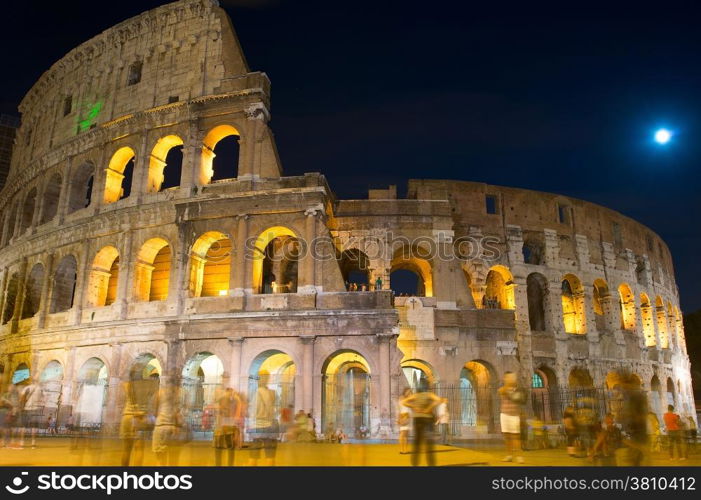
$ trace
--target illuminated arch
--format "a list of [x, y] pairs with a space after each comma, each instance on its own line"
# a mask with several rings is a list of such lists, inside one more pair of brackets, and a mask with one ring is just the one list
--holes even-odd
[[335, 351], [326, 359], [322, 368], [322, 429], [332, 426], [336, 428], [342, 428], [349, 435], [353, 435], [362, 425], [370, 430], [370, 392], [372, 388], [370, 383], [371, 375], [369, 364], [365, 358], [356, 351], [349, 350]]
[[200, 236], [193, 245], [190, 258], [190, 278], [189, 289], [192, 297], [210, 297], [228, 294], [230, 277], [232, 245], [228, 236], [218, 231], [210, 231]]
[[428, 363], [422, 360], [416, 359], [409, 359], [401, 362], [401, 367], [407, 382], [411, 389], [415, 391], [421, 386], [422, 380], [429, 386], [433, 386], [437, 381], [433, 367]]
[[[182, 372], [182, 392], [183, 410], [188, 421], [204, 422], [203, 415], [208, 414], [213, 417], [213, 407], [217, 393], [222, 385], [224, 374], [224, 367], [220, 358], [210, 352], [198, 352], [185, 363]], [[198, 430], [207, 431], [211, 430], [211, 424], [203, 424]]]
[[172, 252], [170, 245], [165, 239], [159, 238], [151, 238], [143, 244], [137, 255], [137, 259], [135, 265], [135, 295], [138, 301], [158, 301], [167, 300], [170, 277]]
[[256, 395], [262, 377], [266, 378], [265, 383], [275, 394], [275, 414], [279, 415], [283, 408], [294, 407], [295, 401], [295, 389], [294, 385], [296, 373], [296, 366], [292, 356], [280, 350], [266, 350], [255, 357], [252, 362], [249, 371], [248, 387], [249, 415], [255, 415]]
[[620, 309], [621, 313], [621, 329], [633, 332], [636, 330], [636, 322], [637, 324], [636, 314], [635, 297], [629, 285], [625, 283], [621, 283], [618, 288]]
[[563, 321], [566, 333], [579, 334], [586, 334], [586, 326], [584, 296], [584, 292], [581, 282], [578, 277], [572, 274], [567, 274], [563, 277], [562, 286], [562, 303]]
[[339, 265], [344, 282], [348, 284], [355, 284], [360, 286], [364, 285], [370, 285], [370, 261], [367, 255], [362, 251], [356, 248], [352, 248], [343, 251], [340, 256], [339, 261]]
[[264, 293], [264, 282], [263, 278], [264, 264], [266, 257], [266, 250], [271, 242], [277, 238], [282, 238], [286, 237], [298, 239], [297, 234], [289, 228], [284, 226], [273, 226], [262, 231], [256, 239], [255, 244], [252, 267], [253, 289], [258, 293]]
[[107, 395], [109, 375], [107, 366], [100, 358], [92, 357], [84, 362], [78, 373], [78, 385], [79, 389], [76, 404], [73, 409], [74, 420], [74, 424], [78, 427], [85, 425], [94, 425], [102, 423], [108, 400]]
[[204, 185], [209, 184], [214, 174], [213, 165], [213, 160], [216, 155], [214, 150], [218, 142], [227, 137], [234, 136], [240, 136], [239, 131], [231, 125], [225, 124], [214, 127], [209, 131], [203, 140], [200, 174], [199, 175], [199, 184]]
[[133, 169], [133, 161], [135, 157], [134, 151], [129, 147], [125, 146], [118, 149], [113, 155], [106, 170], [105, 186], [103, 200], [106, 204], [115, 202], [130, 195], [131, 185], [125, 185], [124, 180], [130, 181], [129, 175]]
[[641, 303], [640, 307], [641, 311], [641, 318], [643, 326], [643, 332], [645, 340], [645, 345], [648, 347], [652, 347], [657, 345], [655, 333], [654, 317], [650, 301], [648, 295], [644, 293], [640, 293], [640, 299]]
[[658, 295], [655, 299], [655, 305], [657, 324], [658, 333], [660, 341], [660, 347], [663, 349], [667, 349], [670, 347], [669, 342], [669, 337], [667, 321], [667, 317], [664, 304], [662, 298]]
[[159, 139], [151, 152], [149, 160], [149, 166], [147, 186], [147, 193], [159, 192], [164, 181], [164, 170], [167, 166], [166, 160], [170, 150], [176, 147], [183, 145], [183, 141], [178, 135], [168, 135]]
[[513, 277], [508, 268], [502, 265], [491, 266], [487, 274], [485, 284], [485, 293], [483, 301], [483, 307], [497, 309], [515, 309], [515, 299]]
[[485, 426], [490, 432], [495, 430], [494, 411], [496, 406], [494, 389], [496, 381], [496, 372], [490, 364], [481, 360], [473, 360], [464, 364], [461, 370], [459, 380], [460, 402], [459, 409], [460, 421], [463, 426]]
[[570, 371], [568, 378], [568, 384], [570, 388], [594, 388], [593, 379], [589, 372], [586, 368], [576, 367]]
[[106, 246], [99, 250], [94, 259], [90, 272], [88, 284], [87, 301], [89, 307], [100, 307], [110, 305], [116, 300], [117, 288], [119, 273], [119, 252], [114, 246]]
[[417, 248], [413, 248], [403, 247], [394, 252], [394, 257], [391, 262], [390, 279], [390, 288], [392, 284], [391, 274], [400, 270], [405, 270], [414, 273], [418, 277], [417, 296], [433, 297], [433, 291], [432, 268], [430, 263], [427, 259], [423, 258], [421, 250]]

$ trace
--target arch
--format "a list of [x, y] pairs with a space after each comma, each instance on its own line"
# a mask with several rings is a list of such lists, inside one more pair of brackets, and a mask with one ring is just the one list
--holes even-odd
[[666, 383], [666, 402], [668, 405], [677, 406], [676, 401], [676, 390], [675, 385], [671, 377], [668, 377]]
[[675, 316], [675, 331], [677, 339], [677, 345], [680, 350], [686, 351], [686, 347], [684, 331], [683, 317], [681, 312], [679, 308], [675, 306], [674, 308]]
[[56, 216], [58, 212], [62, 182], [62, 176], [56, 171], [50, 178], [43, 192], [43, 205], [40, 220], [40, 224], [44, 224], [52, 221]]
[[20, 221], [20, 234], [26, 232], [31, 226], [36, 212], [37, 198], [37, 190], [34, 186], [29, 192], [26, 197], [23, 204]]
[[200, 236], [193, 245], [190, 255], [190, 279], [189, 288], [191, 297], [210, 297], [228, 294], [230, 283], [231, 260], [232, 246], [229, 237], [223, 233], [216, 231], [209, 231]]
[[523, 259], [525, 264], [540, 265], [544, 264], [544, 258], [545, 254], [544, 243], [534, 238], [524, 240], [522, 248]]
[[637, 321], [636, 316], [635, 297], [630, 287], [627, 283], [623, 283], [618, 286], [620, 313], [621, 313], [621, 329], [632, 332], [636, 331], [636, 325]]
[[574, 367], [570, 372], [568, 378], [568, 384], [571, 389], [588, 388], [593, 388], [594, 386], [593, 379], [589, 372], [586, 368], [580, 367]]
[[607, 317], [610, 312], [608, 307], [610, 296], [608, 285], [605, 280], [600, 278], [595, 280], [593, 284], [592, 303], [596, 329], [601, 332], [608, 331]]
[[643, 331], [646, 347], [653, 347], [657, 345], [653, 315], [651, 304], [647, 294], [641, 292], [640, 296], [641, 306], [640, 304], [641, 312], [641, 318], [643, 326]]
[[367, 255], [362, 251], [356, 248], [352, 248], [343, 251], [339, 258], [339, 265], [342, 277], [347, 288], [353, 285], [359, 289], [365, 284], [369, 290], [370, 282], [370, 261]]
[[487, 363], [481, 360], [472, 360], [463, 365], [459, 376], [460, 410], [460, 425], [469, 427], [480, 426], [485, 427], [490, 432], [495, 429], [494, 415], [496, 406], [494, 389], [496, 377], [494, 369]]
[[50, 308], [49, 313], [55, 313], [65, 311], [71, 309], [74, 304], [74, 298], [77, 279], [77, 261], [73, 255], [66, 255], [59, 261], [54, 274], [53, 287], [51, 295]]
[[16, 200], [11, 206], [8, 217], [7, 222], [7, 227], [6, 236], [4, 239], [4, 243], [8, 243], [15, 235], [17, 219], [19, 208], [19, 200]]
[[[236, 177], [238, 165], [238, 158], [237, 151], [240, 134], [236, 128], [231, 125], [225, 124], [214, 127], [208, 132], [203, 141], [199, 182], [202, 186], [210, 183], [214, 180], [232, 177]], [[216, 150], [218, 144], [224, 139], [231, 137], [231, 145], [235, 146], [233, 151], [235, 164], [233, 169], [227, 169], [222, 165], [215, 164]], [[227, 177], [226, 172], [233, 172], [233, 175]]]
[[541, 365], [532, 373], [531, 388], [531, 397], [534, 414], [543, 422], [552, 422], [559, 421], [561, 417], [561, 410], [559, 406], [560, 398], [557, 377], [554, 371], [546, 365]]
[[256, 239], [253, 254], [253, 289], [259, 293], [296, 292], [298, 279], [298, 270], [297, 259], [299, 255], [298, 237], [296, 233], [286, 226], [274, 226], [262, 231]]
[[95, 357], [91, 357], [83, 363], [78, 373], [78, 387], [76, 403], [73, 413], [74, 419], [74, 425], [80, 427], [87, 427], [98, 426], [102, 424], [107, 404], [108, 376], [108, 370], [106, 364], [99, 358]]
[[172, 254], [170, 245], [165, 239], [157, 237], [148, 240], [142, 245], [137, 255], [135, 266], [135, 296], [138, 301], [160, 301], [168, 299], [168, 293], [170, 278]]
[[95, 171], [93, 163], [86, 162], [77, 166], [70, 177], [68, 207], [67, 213], [72, 213], [83, 208], [90, 206], [92, 199], [92, 191], [94, 180]]
[[62, 382], [64, 377], [64, 372], [62, 364], [57, 360], [51, 360], [45, 366], [40, 375], [39, 380], [43, 396], [44, 410], [48, 409], [55, 419], [57, 417], [56, 413], [61, 405]]
[[665, 308], [662, 298], [658, 295], [655, 300], [655, 304], [657, 324], [658, 336], [659, 334], [660, 347], [663, 349], [669, 349], [669, 339], [667, 322], [667, 318]]
[[108, 167], [105, 171], [105, 184], [103, 200], [105, 204], [112, 203], [129, 196], [131, 191], [132, 186], [134, 163], [136, 155], [132, 148], [126, 146], [118, 149], [111, 157]]
[[655, 413], [659, 415], [663, 415], [664, 411], [662, 407], [661, 394], [661, 384], [658, 376], [656, 374], [651, 378], [650, 387], [651, 388], [650, 395], [650, 406]]
[[327, 357], [322, 368], [322, 417], [321, 428], [326, 429], [330, 427], [343, 429], [347, 435], [358, 435], [362, 426], [370, 430], [370, 410], [371, 374], [369, 365], [366, 359], [356, 351], [350, 350], [339, 350]]
[[668, 339], [668, 346], [671, 350], [675, 348], [676, 332], [676, 326], [674, 309], [670, 301], [666, 303], [666, 312]]
[[562, 286], [562, 303], [563, 321], [566, 333], [579, 334], [586, 334], [586, 324], [584, 302], [584, 292], [581, 282], [578, 277], [572, 274], [567, 274], [563, 277]]
[[32, 267], [31, 271], [28, 275], [25, 285], [25, 291], [22, 309], [21, 319], [31, 318], [39, 311], [44, 277], [44, 266], [38, 262]]
[[31, 380], [31, 371], [29, 365], [23, 362], [18, 364], [12, 374], [11, 381], [12, 384], [18, 384], [27, 381]]
[[216, 395], [222, 384], [224, 368], [220, 358], [210, 352], [199, 352], [191, 357], [185, 364], [182, 373], [182, 392], [183, 410], [188, 422], [192, 427], [194, 431], [207, 431], [211, 430]]
[[94, 259], [90, 272], [87, 295], [87, 302], [90, 307], [100, 307], [110, 305], [116, 300], [117, 285], [119, 274], [119, 252], [114, 246], [105, 246], [98, 251]]
[[549, 289], [547, 279], [541, 273], [532, 273], [527, 276], [526, 282], [527, 290], [528, 311], [529, 323], [531, 331], [545, 331], [549, 328], [546, 312], [549, 308]]
[[296, 366], [292, 357], [288, 354], [279, 350], [267, 350], [257, 355], [253, 360], [249, 370], [248, 387], [249, 413], [251, 417], [255, 416], [256, 396], [261, 381], [275, 393], [275, 414], [279, 416], [283, 408], [294, 408], [295, 402], [295, 389], [294, 385], [296, 372]]
[[[432, 266], [427, 258], [427, 253], [416, 247], [403, 247], [396, 250], [391, 262], [390, 275], [390, 288], [397, 294], [405, 293], [411, 295], [433, 297]], [[408, 271], [414, 274], [417, 279], [417, 284], [415, 289], [406, 283], [408, 277], [405, 272], [403, 277], [400, 273], [395, 275], [395, 281], [391, 276], [399, 271]], [[402, 280], [398, 285], [397, 280]], [[406, 288], [406, 292], [402, 291]]]
[[17, 272], [13, 273], [8, 281], [7, 287], [5, 292], [4, 305], [2, 319], [2, 323], [5, 324], [9, 322], [13, 318], [16, 306], [17, 294], [19, 290], [19, 276]]
[[[178, 182], [172, 185], [169, 183], [163, 184], [166, 180], [165, 169], [170, 168], [176, 169], [178, 166], [182, 167], [182, 151], [183, 141], [179, 136], [170, 134], [161, 138], [156, 142], [149, 159], [149, 166], [147, 186], [147, 192], [150, 193], [158, 192], [167, 188], [179, 185], [180, 175], [167, 175], [174, 180], [177, 179]], [[175, 160], [175, 158], [171, 153], [179, 150], [180, 166], [174, 161], [170, 161], [172, 166], [168, 167], [169, 159]]]
[[490, 309], [515, 309], [513, 278], [512, 273], [504, 266], [498, 265], [490, 268], [487, 274], [485, 284], [485, 293], [483, 299], [483, 307]]
[[437, 382], [433, 367], [427, 362], [417, 359], [409, 359], [401, 362], [401, 367], [407, 382], [409, 386], [413, 391], [417, 391], [424, 383], [429, 387], [434, 386]]

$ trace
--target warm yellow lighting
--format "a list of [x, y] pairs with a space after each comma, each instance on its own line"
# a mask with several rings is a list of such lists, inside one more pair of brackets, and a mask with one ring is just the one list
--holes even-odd
[[228, 290], [220, 290], [219, 292], [219, 296], [226, 296], [228, 294]]

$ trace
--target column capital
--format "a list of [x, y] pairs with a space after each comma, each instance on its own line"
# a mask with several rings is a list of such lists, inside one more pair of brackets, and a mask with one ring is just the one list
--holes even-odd
[[306, 345], [314, 343], [316, 339], [316, 335], [300, 335], [298, 338], [300, 342]]
[[246, 337], [237, 336], [233, 336], [231, 337], [227, 337], [228, 342], [233, 346], [239, 345], [239, 346], [244, 342], [245, 338]]

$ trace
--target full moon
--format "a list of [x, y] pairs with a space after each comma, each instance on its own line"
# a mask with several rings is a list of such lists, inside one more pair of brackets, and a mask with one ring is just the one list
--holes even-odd
[[672, 134], [669, 130], [665, 129], [660, 129], [655, 132], [655, 134], [654, 138], [657, 143], [662, 144], [666, 144], [671, 138]]

